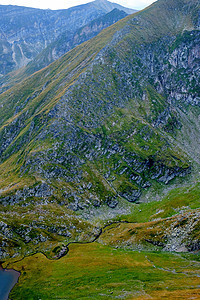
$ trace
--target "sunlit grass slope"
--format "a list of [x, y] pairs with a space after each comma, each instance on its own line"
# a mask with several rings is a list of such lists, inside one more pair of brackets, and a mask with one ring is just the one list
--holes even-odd
[[18, 283], [12, 292], [10, 297], [17, 300], [54, 299], [117, 299], [115, 298], [127, 299], [163, 299], [163, 297], [169, 299], [198, 299], [200, 295], [199, 282], [199, 266], [198, 257], [187, 255], [186, 257], [170, 254], [142, 253], [115, 249], [95, 243], [86, 245], [70, 245], [70, 250], [68, 255], [58, 261], [51, 261], [47, 259], [41, 254], [37, 254], [31, 257], [28, 257], [21, 261], [8, 266], [20, 271], [21, 275]]

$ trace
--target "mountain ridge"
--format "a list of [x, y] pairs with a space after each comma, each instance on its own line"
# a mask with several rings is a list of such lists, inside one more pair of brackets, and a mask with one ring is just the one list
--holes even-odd
[[[85, 25], [100, 16], [111, 11], [115, 4], [110, 4], [109, 7], [98, 6], [98, 3], [95, 4], [93, 2], [63, 10], [46, 10], [16, 6], [7, 6], [1, 5], [0, 8], [1, 19], [0, 26], [1, 29], [0, 34], [0, 58], [1, 56], [0, 72], [1, 76], [4, 75], [13, 70], [22, 67], [32, 60], [35, 56], [62, 33], [68, 31], [72, 32]], [[121, 6], [120, 9], [126, 9]]]
[[[198, 118], [199, 110], [199, 95], [197, 84], [199, 77], [199, 28], [198, 21], [199, 1], [168, 1], [160, 0], [147, 9], [125, 18], [104, 30], [96, 37], [78, 46], [44, 69], [32, 75], [24, 81], [0, 95], [0, 104], [2, 109], [0, 113], [1, 189], [2, 211], [8, 210], [1, 220], [19, 237], [22, 246], [25, 238], [22, 221], [17, 217], [25, 210], [27, 236], [29, 226], [42, 246], [39, 234], [41, 229], [40, 221], [32, 224], [34, 218], [41, 207], [45, 208], [46, 215], [63, 211], [71, 216], [74, 225], [81, 216], [84, 220], [83, 229], [78, 222], [77, 230], [71, 232], [70, 224], [65, 223], [69, 237], [58, 237], [63, 240], [82, 238], [90, 216], [93, 224], [111, 218], [130, 213], [134, 201], [139, 203], [142, 195], [146, 195], [149, 190], [167, 191], [171, 183], [178, 184], [191, 180], [190, 172], [194, 173], [194, 162], [190, 154], [192, 149], [198, 157], [198, 141], [195, 136], [200, 127]], [[15, 213], [20, 230], [16, 231], [11, 220], [10, 206]], [[58, 238], [56, 233], [53, 240], [46, 234], [46, 243], [53, 248]], [[99, 230], [91, 225], [87, 238]], [[31, 206], [31, 225], [28, 220], [28, 211]], [[46, 227], [42, 230], [49, 230], [49, 221], [45, 218]], [[7, 238], [8, 244], [14, 241]], [[195, 164], [198, 171], [199, 162]], [[9, 255], [6, 249], [4, 256]], [[23, 246], [24, 251], [32, 251], [28, 250]], [[196, 151], [193, 146], [194, 140]], [[186, 148], [184, 142], [188, 144]]]
[[137, 11], [134, 9], [128, 8], [124, 8], [123, 6], [116, 3], [111, 2], [106, 0], [95, 0], [93, 3], [99, 7], [102, 8], [106, 9], [111, 11], [112, 10], [115, 8], [120, 9], [118, 10], [123, 10], [125, 13], [130, 14], [134, 13]]
[[26, 68], [19, 71], [17, 75], [18, 77], [20, 72], [22, 73], [22, 77], [30, 75], [39, 70], [45, 67], [66, 53], [73, 48], [82, 43], [97, 35], [100, 31], [127, 16], [126, 13], [115, 8], [110, 12], [102, 16], [97, 18], [91, 22], [80, 28], [73, 33], [69, 33], [69, 32], [61, 34], [58, 38], [41, 52], [33, 61], [28, 64]]

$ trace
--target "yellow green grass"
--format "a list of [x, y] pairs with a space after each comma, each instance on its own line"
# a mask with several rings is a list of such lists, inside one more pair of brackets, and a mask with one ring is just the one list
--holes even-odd
[[148, 203], [142, 203], [135, 205], [131, 213], [127, 215], [119, 216], [115, 219], [118, 221], [125, 221], [134, 222], [138, 223], [151, 221], [155, 219], [164, 218], [170, 217], [177, 214], [182, 210], [187, 211], [191, 209], [195, 209], [199, 208], [200, 190], [200, 183], [196, 183], [196, 184], [174, 189], [172, 190], [165, 196], [159, 201], [152, 201]]
[[95, 243], [82, 245], [75, 244], [70, 245], [68, 255], [57, 261], [48, 260], [44, 255], [38, 254], [28, 257], [21, 261], [6, 266], [20, 271], [21, 275], [18, 283], [10, 295], [11, 299], [19, 300], [28, 299], [52, 299], [132, 299], [158, 299], [164, 298], [171, 299], [175, 299], [181, 295], [183, 300], [189, 297], [196, 299], [200, 298], [199, 279], [196, 275], [200, 275], [199, 268], [199, 262], [194, 260], [193, 256], [191, 261], [189, 254], [186, 258], [174, 254], [158, 253], [142, 253], [113, 248]]
[[[121, 247], [135, 249], [150, 250], [148, 249], [156, 250], [164, 248], [164, 245], [168, 244], [170, 238], [175, 231], [176, 228], [179, 228], [179, 230], [182, 234], [179, 233], [178, 238], [186, 232], [189, 223], [193, 223], [197, 220], [200, 210], [195, 210], [195, 211], [171, 217], [172, 218], [160, 219], [156, 221], [141, 223], [118, 223], [112, 224], [104, 229], [103, 232], [98, 241], [104, 244], [113, 246], [117, 247]], [[189, 240], [188, 236], [193, 238], [193, 241], [198, 241], [200, 238], [200, 224], [198, 221], [193, 227], [189, 233], [185, 238], [185, 242], [188, 247], [192, 243]], [[179, 247], [179, 251], [186, 251], [186, 249], [183, 242]]]

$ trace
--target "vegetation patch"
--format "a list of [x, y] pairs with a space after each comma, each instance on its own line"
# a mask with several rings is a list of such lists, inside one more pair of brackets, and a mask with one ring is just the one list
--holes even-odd
[[184, 299], [189, 296], [197, 296], [200, 292], [198, 285], [198, 277], [199, 272], [198, 263], [195, 265], [189, 255], [186, 259], [176, 255], [162, 253], [142, 253], [119, 249], [115, 249], [95, 243], [84, 245], [70, 245], [68, 255], [57, 261], [50, 261], [41, 254], [37, 254], [26, 258], [21, 261], [6, 266], [15, 269], [21, 272], [19, 282], [12, 291], [10, 297], [17, 299], [53, 299], [58, 297], [70, 299], [86, 298], [105, 299], [114, 299], [119, 296], [125, 299], [144, 299], [151, 296], [156, 299], [161, 299], [161, 296], [166, 295], [171, 299], [180, 292]]

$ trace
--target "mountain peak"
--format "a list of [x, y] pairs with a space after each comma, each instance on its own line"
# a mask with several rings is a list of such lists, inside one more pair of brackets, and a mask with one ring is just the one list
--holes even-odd
[[136, 12], [136, 10], [122, 6], [116, 3], [111, 2], [107, 0], [96, 0], [92, 3], [95, 5], [99, 7], [99, 8], [104, 10], [108, 12], [114, 9], [115, 8], [116, 8], [125, 12], [128, 14], [132, 14], [132, 13]]

